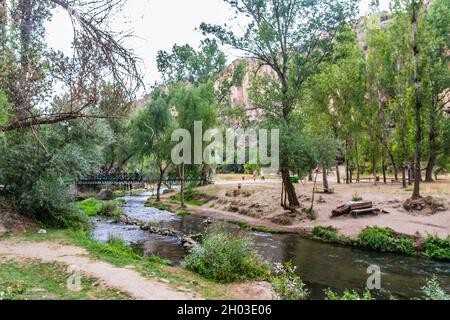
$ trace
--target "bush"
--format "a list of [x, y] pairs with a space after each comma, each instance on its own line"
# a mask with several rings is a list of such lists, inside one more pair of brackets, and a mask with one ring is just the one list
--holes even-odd
[[363, 199], [361, 196], [356, 193], [356, 195], [355, 193], [352, 197], [352, 201], [355, 202], [362, 201]]
[[425, 254], [428, 258], [441, 260], [450, 261], [450, 236], [446, 239], [442, 239], [437, 236], [428, 236], [423, 244]]
[[248, 238], [227, 232], [221, 227], [216, 227], [204, 234], [202, 244], [190, 252], [184, 260], [184, 265], [187, 269], [195, 272], [211, 280], [222, 283], [262, 278], [268, 275], [269, 271], [269, 266], [267, 262], [263, 260], [259, 253], [255, 250], [253, 242]]
[[371, 249], [383, 252], [395, 252], [409, 254], [415, 254], [414, 240], [401, 236], [396, 236], [392, 230], [388, 228], [381, 228], [376, 226], [374, 227], [364, 229], [358, 236], [357, 244], [362, 247]]
[[273, 271], [272, 285], [275, 290], [279, 295], [282, 300], [305, 300], [309, 295], [309, 291], [305, 287], [305, 285], [301, 279], [296, 273], [297, 268], [291, 264], [293, 262], [288, 262], [283, 265], [279, 263], [275, 264]]
[[340, 296], [334, 292], [330, 289], [325, 290], [326, 300], [374, 300], [369, 290], [366, 290], [362, 296], [361, 296], [355, 291], [349, 292], [351, 291], [345, 290], [342, 296]]
[[313, 237], [317, 239], [318, 240], [324, 241], [330, 243], [337, 243], [340, 241], [339, 240], [336, 229], [330, 226], [327, 227], [323, 226], [315, 226], [313, 230]]
[[450, 295], [449, 295], [441, 288], [437, 279], [435, 275], [432, 279], [427, 282], [426, 287], [425, 285], [422, 289], [425, 295], [424, 298], [426, 300], [441, 300], [439, 301], [446, 300], [450, 300]]
[[96, 216], [101, 210], [103, 205], [102, 201], [98, 200], [94, 198], [91, 198], [84, 200], [76, 204], [76, 207], [81, 210], [88, 216]]
[[103, 203], [99, 213], [101, 216], [108, 217], [117, 218], [121, 217], [124, 213], [123, 214], [123, 209], [118, 207], [117, 203], [113, 201], [108, 201]]
[[298, 184], [300, 182], [300, 178], [297, 176], [294, 176], [290, 177], [291, 182], [294, 184]]

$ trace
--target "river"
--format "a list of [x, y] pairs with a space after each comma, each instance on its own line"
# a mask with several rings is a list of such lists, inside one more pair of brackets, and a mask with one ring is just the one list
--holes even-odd
[[[379, 298], [388, 298], [391, 294], [398, 298], [405, 299], [418, 297], [422, 296], [421, 287], [435, 274], [445, 291], [450, 292], [450, 263], [439, 262], [417, 257], [375, 252], [340, 246], [331, 245], [304, 239], [294, 234], [275, 235], [241, 229], [236, 225], [230, 224], [226, 227], [232, 232], [242, 232], [253, 239], [257, 248], [264, 257], [274, 262], [283, 262], [291, 260], [298, 268], [298, 272], [310, 291], [312, 299], [323, 299], [325, 289], [330, 288], [341, 293], [345, 289], [355, 289], [361, 292], [365, 288], [367, 279], [370, 275], [367, 272], [368, 267], [374, 265], [379, 266], [381, 270], [381, 283], [382, 289], [374, 294]], [[118, 236], [141, 252], [145, 255], [157, 255], [162, 258], [170, 260], [177, 264], [181, 263], [186, 253], [177, 239], [153, 234], [142, 230], [137, 226], [129, 226], [114, 224], [104, 220], [97, 220], [93, 235], [95, 239], [106, 242], [110, 235]], [[126, 201], [124, 208], [125, 214], [132, 218], [142, 221], [160, 223], [162, 227], [171, 228], [188, 233], [197, 233], [202, 231], [205, 218], [197, 215], [179, 216], [153, 208], [148, 208], [143, 205], [151, 193], [143, 193], [139, 195], [125, 197]]]

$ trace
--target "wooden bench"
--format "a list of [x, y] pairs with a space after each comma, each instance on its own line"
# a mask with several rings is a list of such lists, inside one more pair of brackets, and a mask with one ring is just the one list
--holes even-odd
[[378, 215], [379, 210], [376, 208], [368, 208], [364, 209], [352, 210], [351, 213], [353, 217], [357, 217], [361, 215], [372, 214]]

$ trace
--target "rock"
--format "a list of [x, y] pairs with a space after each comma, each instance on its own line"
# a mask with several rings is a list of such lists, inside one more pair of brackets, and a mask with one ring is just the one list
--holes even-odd
[[47, 231], [44, 229], [40, 229], [38, 232], [38, 234], [47, 234]]
[[114, 198], [114, 194], [112, 190], [106, 189], [101, 189], [96, 196], [97, 199], [100, 200], [113, 200]]

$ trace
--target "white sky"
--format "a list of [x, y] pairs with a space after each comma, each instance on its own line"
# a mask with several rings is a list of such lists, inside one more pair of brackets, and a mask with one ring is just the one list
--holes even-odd
[[[222, 24], [229, 21], [232, 14], [227, 4], [222, 0], [129, 0], [123, 9], [123, 11], [111, 25], [114, 30], [133, 30], [135, 37], [126, 40], [126, 47], [133, 49], [138, 56], [143, 60], [144, 68], [144, 82], [151, 85], [160, 79], [156, 64], [156, 55], [159, 50], [170, 51], [174, 44], [183, 44], [187, 43], [196, 48], [204, 37], [201, 32], [194, 30], [203, 22]], [[71, 24], [66, 13], [58, 8], [51, 21], [47, 25], [47, 39], [50, 46], [69, 55], [70, 51], [70, 43], [72, 36]], [[360, 9], [362, 14], [366, 12], [371, 0], [361, 0]], [[382, 10], [387, 10], [389, 6], [389, 0], [380, 0], [380, 6]], [[235, 51], [224, 49], [231, 61], [237, 57]]]

